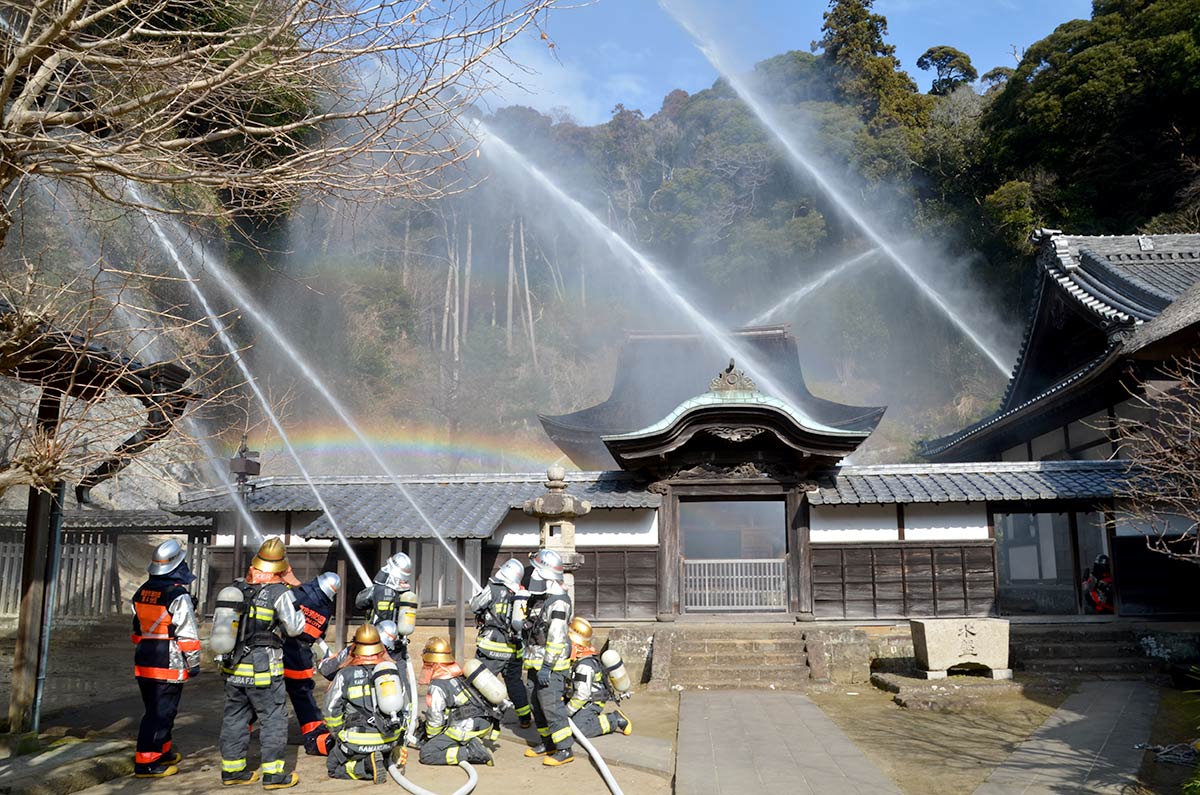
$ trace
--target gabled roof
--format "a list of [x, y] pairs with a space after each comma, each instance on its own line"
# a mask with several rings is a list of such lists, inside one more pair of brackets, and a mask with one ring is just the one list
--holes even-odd
[[[144, 510], [95, 510], [64, 510], [62, 516], [62, 526], [65, 531], [114, 530], [147, 533], [174, 533], [203, 530], [212, 526], [212, 517], [179, 515], [168, 511]], [[24, 529], [26, 525], [26, 510], [0, 511], [0, 529]]]
[[[313, 478], [341, 529], [350, 538], [434, 538], [434, 533], [421, 516], [422, 511], [442, 536], [454, 538], [487, 538], [512, 509], [522, 508], [525, 501], [545, 493], [545, 473], [410, 476], [399, 479], [413, 502], [404, 497], [391, 479], [383, 476], [334, 476]], [[630, 476], [617, 472], [569, 473], [567, 477], [569, 493], [591, 502], [594, 508], [654, 508], [662, 498], [649, 492]], [[252, 512], [316, 512], [320, 509], [312, 492], [303, 479], [292, 477], [260, 479], [246, 501]], [[233, 511], [231, 500], [221, 489], [180, 495], [179, 513], [208, 514]], [[298, 532], [306, 538], [336, 538], [328, 517], [322, 515]]]
[[1108, 499], [1118, 495], [1127, 475], [1128, 463], [1123, 461], [1061, 461], [1057, 462], [1039, 462], [864, 466], [845, 466], [831, 473], [833, 482], [806, 493], [808, 501], [815, 505], [843, 505], [1004, 501], [1033, 501], [1063, 499], [1095, 500]]

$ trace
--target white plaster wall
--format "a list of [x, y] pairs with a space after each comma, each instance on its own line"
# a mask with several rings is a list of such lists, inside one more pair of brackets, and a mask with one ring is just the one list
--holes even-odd
[[[617, 546], [626, 547], [650, 547], [658, 545], [658, 511], [653, 509], [593, 509], [590, 513], [576, 521], [576, 546], [580, 548]], [[537, 547], [539, 542], [538, 521], [520, 510], [513, 509], [500, 524], [491, 538], [486, 542], [488, 546], [506, 548]]]
[[896, 505], [891, 505], [837, 506], [813, 505], [810, 511], [810, 542], [815, 543], [831, 543], [885, 541], [895, 541], [899, 539]]
[[921, 504], [904, 505], [905, 539], [911, 541], [969, 540], [988, 539], [986, 503], [967, 503]]

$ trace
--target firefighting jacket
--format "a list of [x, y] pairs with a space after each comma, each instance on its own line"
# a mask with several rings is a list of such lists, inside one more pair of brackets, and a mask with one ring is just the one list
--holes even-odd
[[322, 590], [315, 579], [291, 590], [296, 605], [304, 618], [304, 627], [300, 634], [294, 637], [284, 637], [282, 646], [283, 654], [284, 676], [290, 679], [310, 679], [314, 672], [311, 646], [319, 639], [323, 637], [334, 610], [334, 604]]
[[602, 662], [594, 653], [578, 658], [572, 668], [567, 696], [567, 709], [569, 715], [573, 715], [581, 709], [593, 703], [603, 705], [613, 697]]
[[243, 591], [243, 611], [238, 630], [238, 636], [234, 650], [226, 659], [221, 669], [232, 685], [243, 686], [268, 687], [272, 680], [283, 677], [283, 663], [282, 646], [284, 636], [293, 637], [301, 633], [305, 626], [304, 615], [297, 607], [289, 587], [283, 583], [252, 585], [238, 580], [234, 585]]
[[[410, 584], [406, 581], [390, 575], [382, 568], [376, 575], [372, 585], [362, 590], [356, 597], [355, 604], [357, 608], [368, 612], [368, 622], [374, 624], [387, 620], [396, 621], [399, 608], [399, 596], [410, 588]], [[397, 640], [397, 645], [391, 654], [399, 664], [408, 659], [408, 636], [403, 636]]]
[[[328, 681], [332, 681], [337, 674], [346, 664], [354, 647], [352, 643], [342, 648], [337, 654], [331, 654], [317, 663], [317, 671]], [[406, 661], [404, 657], [395, 655], [394, 650], [388, 650], [388, 656], [403, 671]]]
[[135, 645], [134, 672], [136, 677], [171, 682], [187, 681], [189, 670], [199, 667], [201, 649], [193, 600], [184, 586], [175, 581], [152, 577], [137, 590], [132, 599], [134, 610], [133, 626], [131, 639]]
[[352, 751], [358, 753], [368, 753], [394, 746], [399, 740], [404, 728], [404, 714], [395, 721], [377, 711], [372, 678], [374, 665], [352, 665], [341, 669], [332, 680], [328, 690], [325, 717], [326, 726]]
[[491, 581], [471, 599], [470, 606], [476, 616], [478, 628], [477, 650], [480, 655], [489, 659], [506, 660], [519, 656], [521, 645], [520, 637], [512, 630], [511, 621], [515, 594], [505, 585]]
[[528, 615], [523, 629], [524, 649], [524, 668], [538, 670], [548, 664], [553, 672], [569, 670], [571, 646], [567, 631], [572, 612], [572, 604], [569, 596], [564, 592], [534, 596], [530, 598]]
[[427, 738], [442, 734], [459, 743], [464, 743], [473, 738], [487, 734], [492, 730], [496, 715], [480, 694], [467, 684], [462, 676], [431, 680], [426, 698], [425, 729]]

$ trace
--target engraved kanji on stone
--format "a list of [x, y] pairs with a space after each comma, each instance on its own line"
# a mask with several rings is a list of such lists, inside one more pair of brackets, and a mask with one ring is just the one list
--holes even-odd
[[965, 623], [959, 628], [958, 633], [960, 644], [960, 655], [965, 656], [976, 656], [975, 641], [976, 630], [972, 623]]

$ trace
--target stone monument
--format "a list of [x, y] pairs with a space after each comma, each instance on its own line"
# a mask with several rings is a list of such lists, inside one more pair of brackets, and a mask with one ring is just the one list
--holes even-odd
[[566, 492], [565, 469], [559, 466], [552, 466], [547, 469], [546, 494], [524, 502], [524, 512], [539, 519], [540, 525], [539, 547], [556, 551], [562, 556], [564, 567], [564, 585], [574, 603], [575, 596], [573, 571], [582, 565], [584, 558], [575, 548], [575, 519], [589, 513], [592, 506], [587, 500], [578, 499]]
[[1009, 665], [1009, 622], [1003, 619], [981, 618], [956, 618], [952, 619], [914, 619], [910, 621], [915, 655], [918, 667], [917, 676], [926, 679], [944, 679], [952, 667], [987, 668], [987, 676], [994, 679], [1012, 679], [1012, 671]]

